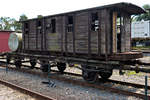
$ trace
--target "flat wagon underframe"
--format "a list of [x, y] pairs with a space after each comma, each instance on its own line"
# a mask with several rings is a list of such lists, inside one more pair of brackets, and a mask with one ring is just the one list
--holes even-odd
[[[143, 65], [149, 65], [144, 63], [139, 62], [139, 60], [129, 60], [131, 59], [127, 60], [128, 59], [124, 60], [120, 59], [121, 60], [115, 60], [114, 61], [113, 56], [111, 60], [106, 60], [108, 61], [104, 60], [92, 59], [76, 57], [72, 57], [58, 56], [42, 55], [36, 55], [24, 53], [7, 53], [7, 57], [9, 58], [18, 59], [22, 61], [23, 63], [25, 59], [35, 59], [40, 61], [43, 60], [41, 61], [52, 62], [60, 62], [72, 64], [80, 64], [82, 66], [91, 66], [89, 67], [94, 68], [95, 72], [97, 70], [103, 69], [105, 70], [110, 69], [127, 70], [132, 70], [138, 72], [143, 72], [150, 73], [150, 68], [148, 67], [143, 66], [145, 67], [141, 66]], [[80, 69], [82, 70], [83, 68], [81, 67]], [[86, 69], [84, 70], [89, 70], [87, 69]]]

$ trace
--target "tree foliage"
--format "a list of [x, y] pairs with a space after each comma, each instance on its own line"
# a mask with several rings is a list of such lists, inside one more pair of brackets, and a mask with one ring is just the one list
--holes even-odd
[[21, 31], [22, 26], [21, 21], [24, 21], [28, 19], [28, 17], [24, 14], [22, 14], [19, 19], [19, 21], [15, 21], [14, 23], [14, 27], [13, 25], [15, 31]]
[[0, 20], [0, 30], [12, 30], [12, 26], [14, 25], [15, 19], [14, 18], [6, 17], [1, 17]]
[[28, 19], [26, 15], [24, 14], [20, 16], [19, 21], [16, 20], [16, 19], [8, 17], [0, 17], [0, 30], [9, 30], [16, 31], [20, 31], [22, 26], [20, 22]]
[[19, 21], [24, 21], [28, 19], [28, 17], [24, 14], [22, 14], [19, 19]]
[[146, 13], [139, 15], [134, 19], [137, 21], [145, 20], [144, 21], [150, 20], [150, 5], [149, 4], [145, 4], [143, 7], [143, 8], [146, 12]]
[[37, 15], [37, 18], [42, 18], [44, 16], [42, 15]]

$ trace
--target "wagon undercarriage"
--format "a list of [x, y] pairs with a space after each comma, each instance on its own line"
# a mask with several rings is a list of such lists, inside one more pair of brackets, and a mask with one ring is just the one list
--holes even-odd
[[[132, 55], [130, 51], [130, 53], [123, 54], [127, 56], [122, 56], [123, 58], [119, 60], [108, 60], [107, 58], [107, 61], [103, 59], [104, 60], [99, 60], [95, 59], [95, 60], [87, 58], [88, 59], [83, 58], [69, 57], [63, 56], [59, 56], [41, 55], [35, 55], [27, 53], [7, 53], [7, 63], [8, 63], [13, 60], [13, 61], [17, 68], [20, 68], [22, 64], [23, 63], [30, 62], [31, 68], [34, 68], [35, 64], [39, 62], [41, 70], [44, 72], [48, 72], [48, 68], [51, 67], [57, 67], [58, 70], [62, 73], [66, 68], [66, 64], [72, 65], [76, 64], [80, 66], [76, 67], [77, 68], [81, 70], [82, 70], [82, 74], [84, 79], [90, 82], [92, 82], [96, 80], [98, 76], [101, 76], [101, 78], [106, 79], [107, 79], [112, 75], [113, 69], [116, 69], [120, 71], [120, 75], [123, 69], [124, 70], [132, 70], [138, 72], [143, 72], [150, 73], [150, 67], [142, 66], [143, 65], [150, 65], [150, 64], [139, 62], [141, 61], [134, 59], [136, 60], [127, 59], [125, 61], [125, 57], [130, 58], [137, 57], [137, 59], [140, 55], [141, 57], [141, 53], [132, 53]], [[113, 58], [112, 55], [111, 57]], [[130, 56], [132, 57], [127, 57]]]

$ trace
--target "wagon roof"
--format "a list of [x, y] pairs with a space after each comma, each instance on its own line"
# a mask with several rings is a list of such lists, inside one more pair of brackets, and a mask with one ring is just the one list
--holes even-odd
[[[67, 14], [77, 13], [85, 11], [90, 11], [94, 10], [107, 9], [118, 10], [126, 12], [131, 15], [135, 15], [143, 13], [145, 13], [145, 10], [142, 8], [138, 6], [131, 3], [122, 2], [120, 3], [110, 4], [108, 5], [100, 6], [86, 9], [74, 11], [63, 13], [52, 15], [44, 16], [46, 17], [50, 17], [59, 16]], [[25, 21], [37, 19], [38, 18], [32, 18], [34, 19], [29, 19]]]

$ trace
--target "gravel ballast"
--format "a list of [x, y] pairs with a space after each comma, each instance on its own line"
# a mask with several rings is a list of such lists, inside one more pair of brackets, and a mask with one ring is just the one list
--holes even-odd
[[19, 92], [10, 88], [0, 84], [0, 100], [37, 100], [33, 98], [32, 97]]
[[43, 78], [38, 76], [29, 74], [16, 71], [9, 70], [8, 73], [6, 73], [5, 68], [0, 67], [0, 78], [2, 79], [24, 87], [32, 90], [43, 94], [57, 99], [60, 100], [119, 100], [141, 100], [141, 99], [134, 97], [130, 96], [126, 96], [114, 93], [112, 93], [97, 89], [88, 87], [84, 87], [71, 84], [63, 82], [56, 80], [52, 80], [51, 78], [51, 81], [55, 83], [54, 87], [50, 87], [49, 85], [41, 83], [44, 81], [48, 81], [48, 79], [47, 78]]

